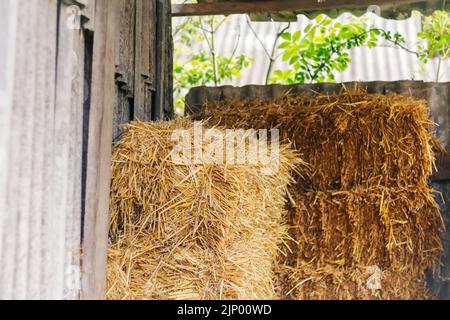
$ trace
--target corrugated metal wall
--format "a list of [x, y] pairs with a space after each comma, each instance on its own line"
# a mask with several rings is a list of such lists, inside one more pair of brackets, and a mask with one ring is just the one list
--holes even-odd
[[[390, 44], [380, 42], [380, 46], [372, 49], [362, 47], [351, 50], [352, 63], [346, 71], [336, 75], [337, 82], [361, 81], [383, 81], [412, 80], [435, 81], [435, 77], [438, 63], [437, 59], [431, 61], [424, 67], [417, 60], [415, 56], [398, 48], [393, 48]], [[269, 60], [262, 46], [248, 24], [247, 15], [232, 15], [222, 25], [216, 35], [216, 49], [219, 54], [229, 55], [234, 51], [239, 34], [240, 40], [235, 54], [245, 54], [255, 59], [251, 68], [243, 70], [242, 77], [223, 83], [225, 85], [241, 86], [251, 84], [265, 84], [266, 71], [268, 68]], [[369, 24], [373, 24], [383, 29], [401, 33], [407, 39], [407, 48], [416, 49], [419, 40], [416, 35], [421, 29], [421, 15], [415, 15], [405, 20], [388, 20], [369, 13], [364, 16]], [[288, 24], [277, 22], [251, 22], [252, 27], [266, 48], [270, 53], [277, 30], [281, 30]], [[310, 21], [307, 17], [299, 15], [297, 21], [291, 23], [290, 30], [303, 30]], [[440, 81], [450, 81], [450, 59], [442, 63]], [[205, 43], [195, 39], [190, 48], [193, 53], [208, 49]], [[278, 58], [273, 70], [287, 68], [287, 65]], [[352, 14], [343, 14], [336, 21], [347, 22], [352, 19]], [[174, 26], [183, 22], [185, 18], [174, 18]], [[188, 57], [184, 54], [179, 54], [174, 58], [183, 60]]]

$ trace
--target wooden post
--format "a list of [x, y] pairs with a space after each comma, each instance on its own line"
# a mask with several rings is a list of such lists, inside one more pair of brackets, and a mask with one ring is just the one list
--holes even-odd
[[115, 91], [114, 86], [115, 41], [117, 18], [117, 0], [96, 0], [95, 17], [91, 96], [91, 106], [90, 110], [87, 167], [84, 231], [82, 269], [82, 284], [81, 299], [105, 299], [108, 235], [109, 201], [112, 121]]
[[155, 83], [156, 91], [156, 97], [154, 105], [152, 117], [154, 120], [168, 118], [172, 117], [173, 113], [172, 72], [172, 46], [171, 23], [171, 6], [169, 0], [156, 0], [157, 6], [157, 32], [156, 55], [156, 79]]
[[136, 0], [135, 43], [134, 94], [134, 119], [138, 119], [142, 121], [151, 121], [152, 107], [154, 101], [155, 91], [155, 76], [156, 54], [155, 50], [156, 46], [156, 1], [140, 0]]

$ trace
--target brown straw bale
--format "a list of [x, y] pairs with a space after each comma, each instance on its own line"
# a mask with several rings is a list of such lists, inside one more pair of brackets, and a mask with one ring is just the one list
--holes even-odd
[[279, 289], [282, 293], [283, 299], [306, 300], [425, 300], [434, 298], [427, 288], [424, 276], [417, 277], [401, 271], [393, 271], [389, 269], [382, 269], [375, 266], [371, 266], [337, 267], [329, 264], [319, 268], [315, 265], [304, 264], [295, 268], [283, 267]]
[[444, 228], [443, 221], [431, 189], [425, 185], [410, 189], [375, 187], [368, 189], [358, 189], [350, 191], [310, 191], [293, 196], [297, 206], [291, 210], [290, 234], [294, 240], [291, 247], [295, 257], [291, 265], [301, 264], [305, 261], [319, 265], [329, 264], [346, 267], [375, 265], [395, 271], [406, 272], [411, 275], [420, 275], [426, 268], [435, 269], [442, 247], [441, 234]]
[[433, 123], [429, 120], [427, 103], [423, 100], [419, 100], [395, 94], [384, 95], [380, 94], [368, 94], [363, 90], [358, 89], [351, 91], [345, 90], [339, 94], [327, 95], [318, 94], [312, 98], [301, 95], [287, 95], [267, 101], [255, 99], [239, 101], [224, 101], [205, 104], [201, 113], [194, 116], [195, 119], [207, 119], [211, 123], [228, 127], [251, 128], [279, 128], [281, 137], [292, 142], [295, 148], [301, 152], [305, 161], [311, 165], [311, 175], [297, 178], [300, 185], [305, 188], [320, 190], [335, 189], [350, 189], [355, 186], [372, 186], [377, 185], [399, 187], [405, 187], [425, 182], [428, 176], [432, 173], [434, 161], [431, 130]]
[[[290, 171], [301, 162], [296, 152], [285, 145], [280, 145], [279, 158], [279, 171], [275, 174], [261, 174], [262, 164], [188, 163], [181, 164], [173, 161], [170, 155], [177, 141], [170, 139], [174, 130], [180, 128], [188, 130], [190, 138], [194, 138], [194, 124], [188, 119], [154, 123], [133, 122], [128, 125], [120, 142], [116, 145], [113, 154], [110, 208], [111, 212], [110, 247], [108, 254], [108, 299], [271, 299], [277, 297], [274, 287], [274, 267], [279, 249], [287, 234], [285, 200], [288, 184], [293, 181]], [[202, 144], [200, 148], [205, 149], [208, 145]]]
[[[344, 88], [340, 94], [327, 95], [316, 93], [312, 98], [305, 95], [287, 95], [267, 101], [256, 99], [207, 103], [200, 114], [194, 115], [194, 119], [206, 119], [209, 123], [235, 128], [279, 128], [282, 140], [290, 141], [310, 166], [306, 175], [296, 176], [297, 186], [291, 190], [296, 206], [290, 213], [290, 251], [280, 257], [277, 275], [277, 287], [287, 289], [281, 294], [284, 298], [305, 299], [393, 299], [429, 298], [423, 279], [423, 269], [436, 267], [439, 252], [442, 250], [441, 236], [443, 229], [442, 217], [434, 198], [435, 194], [428, 184], [430, 176], [435, 168], [435, 154], [440, 148], [432, 133], [433, 123], [429, 120], [428, 107], [425, 101], [394, 94], [371, 94], [359, 89], [349, 91]], [[373, 264], [383, 269], [383, 290], [374, 292], [363, 288], [365, 269]]]

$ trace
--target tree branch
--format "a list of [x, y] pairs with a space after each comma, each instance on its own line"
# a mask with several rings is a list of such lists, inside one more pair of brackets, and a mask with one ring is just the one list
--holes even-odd
[[271, 55], [265, 46], [263, 42], [257, 34], [250, 22], [249, 18], [247, 15], [246, 20], [248, 25], [250, 29], [262, 47], [265, 53], [270, 60]]
[[290, 21], [285, 28], [283, 28], [280, 32], [280, 26], [278, 29], [272, 48], [269, 59], [269, 63], [268, 68], [266, 74], [265, 84], [267, 85], [269, 82], [270, 75], [272, 71], [273, 65], [276, 60], [276, 59], [275, 55], [278, 41], [281, 36], [290, 26]]
[[214, 23], [214, 16], [211, 21], [211, 49], [213, 66], [213, 70], [214, 82], [215, 86], [218, 86], [217, 67], [216, 55], [215, 50], [215, 45], [214, 38], [215, 34]]

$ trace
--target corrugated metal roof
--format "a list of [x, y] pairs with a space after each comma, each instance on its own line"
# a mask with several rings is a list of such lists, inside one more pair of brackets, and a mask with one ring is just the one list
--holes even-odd
[[[378, 47], [370, 49], [366, 47], [362, 47], [351, 50], [351, 56], [352, 62], [347, 70], [336, 75], [336, 80], [340, 82], [359, 81], [383, 81], [412, 80], [435, 81], [438, 62], [437, 59], [431, 60], [426, 66], [422, 66], [417, 60], [415, 56], [387, 43], [381, 43]], [[241, 78], [225, 82], [226, 85], [241, 86], [251, 84], [265, 84], [265, 77], [269, 62], [267, 55], [248, 24], [250, 23], [255, 32], [269, 51], [272, 47], [276, 32], [286, 26], [288, 23], [272, 22], [249, 22], [247, 15], [234, 15], [229, 17], [220, 28], [216, 36], [216, 42], [217, 52], [226, 55], [230, 55], [236, 44], [236, 40], [240, 32], [240, 40], [235, 54], [246, 54], [254, 59], [252, 67], [243, 71]], [[416, 48], [419, 41], [417, 34], [421, 29], [421, 15], [415, 15], [408, 19], [399, 21], [385, 19], [368, 12], [364, 17], [370, 22], [383, 29], [401, 33], [407, 40], [407, 46], [412, 49]], [[440, 82], [450, 81], [450, 59], [441, 63]], [[291, 23], [290, 30], [302, 29], [311, 21], [306, 17], [299, 14], [297, 22]], [[197, 52], [208, 49], [205, 43], [197, 40], [193, 42], [191, 48], [193, 52]], [[343, 22], [349, 21], [353, 16], [347, 13], [340, 16], [337, 20]], [[287, 68], [288, 66], [279, 60], [274, 65], [274, 70]], [[186, 18], [174, 18], [175, 25]], [[186, 59], [186, 57], [177, 55], [175, 59]]]

